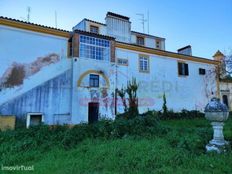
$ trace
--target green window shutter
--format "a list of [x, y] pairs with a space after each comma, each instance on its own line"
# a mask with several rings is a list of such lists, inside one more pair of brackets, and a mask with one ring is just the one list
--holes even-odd
[[183, 75], [182, 72], [182, 63], [178, 62], [178, 73], [179, 75]]
[[188, 64], [184, 64], [185, 74], [185, 75], [189, 75], [189, 73]]

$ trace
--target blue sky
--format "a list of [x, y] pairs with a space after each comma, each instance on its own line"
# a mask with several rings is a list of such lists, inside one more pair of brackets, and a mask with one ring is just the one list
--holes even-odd
[[[117, 13], [130, 17], [132, 24], [132, 29], [138, 31], [143, 32], [142, 25], [136, 13], [144, 13], [146, 18], [147, 11], [149, 10], [150, 18], [150, 34], [166, 38], [166, 50], [175, 52], [179, 48], [189, 44], [192, 45], [193, 55], [207, 58], [211, 58], [212, 56], [218, 49], [227, 53], [232, 50], [232, 0], [126, 0], [45, 0], [0, 0], [0, 16], [4, 16], [19, 19], [25, 19], [27, 14], [26, 8], [30, 5], [31, 9], [30, 22], [51, 26], [55, 27], [55, 12], [57, 10], [58, 28], [69, 30], [76, 24], [84, 18], [88, 18], [94, 20], [105, 23], [104, 22], [105, 15], [107, 11], [111, 11]], [[147, 33], [147, 25], [144, 26]]]

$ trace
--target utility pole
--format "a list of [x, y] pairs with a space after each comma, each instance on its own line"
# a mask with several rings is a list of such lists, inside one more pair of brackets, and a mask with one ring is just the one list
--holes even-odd
[[149, 33], [149, 11], [148, 9], [147, 16], [147, 25], [148, 35]]
[[29, 5], [27, 8], [27, 22], [30, 22], [30, 15], [31, 9]]
[[[145, 22], [146, 22], [150, 23], [147, 21], [150, 19], [146, 20], [143, 13], [138, 13], [135, 15], [141, 16], [140, 20], [142, 24], [143, 28], [143, 33], [145, 33]], [[148, 25], [148, 27], [149, 27], [149, 23]], [[149, 31], [149, 30], [148, 28], [148, 33]], [[148, 15], [149, 16], [149, 12]], [[148, 18], [149, 18], [150, 17], [148, 17]]]
[[140, 13], [135, 14], [141, 17], [140, 20], [142, 24], [143, 28], [143, 34], [145, 31], [145, 26], [144, 25], [146, 21], [144, 18], [144, 14]]
[[57, 12], [55, 10], [55, 28], [57, 28]]

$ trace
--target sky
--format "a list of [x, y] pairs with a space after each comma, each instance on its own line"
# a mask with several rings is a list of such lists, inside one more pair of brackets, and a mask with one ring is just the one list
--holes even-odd
[[[130, 17], [130, 21], [132, 22], [132, 30], [143, 32], [141, 18], [142, 17], [136, 14], [144, 14], [146, 19], [149, 10], [149, 34], [166, 38], [166, 50], [176, 52], [176, 50], [187, 45], [191, 45], [193, 54], [192, 55], [211, 59], [214, 53], [218, 50], [220, 50], [226, 54], [232, 52], [232, 0], [0, 0], [0, 16], [8, 17], [26, 21], [27, 15], [27, 7], [31, 8], [30, 17], [30, 22], [55, 27], [55, 10], [57, 14], [57, 27], [66, 30], [72, 30], [72, 27], [84, 18], [86, 18], [104, 23], [106, 13], [109, 11]], [[147, 34], [148, 30], [147, 23], [145, 23], [145, 31]]]

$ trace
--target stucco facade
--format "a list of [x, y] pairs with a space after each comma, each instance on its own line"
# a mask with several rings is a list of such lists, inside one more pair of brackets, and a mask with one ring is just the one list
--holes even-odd
[[[203, 111], [205, 105], [212, 97], [219, 95], [219, 84], [216, 75], [213, 73], [218, 65], [218, 61], [165, 51], [165, 40], [164, 38], [131, 31], [131, 23], [127, 17], [112, 13], [108, 13], [106, 17], [106, 24], [104, 24], [86, 19], [82, 20], [79, 24], [75, 25], [72, 32], [65, 31], [23, 22], [5, 18], [0, 18], [2, 25], [0, 22], [0, 56], [4, 62], [1, 64], [0, 73], [1, 90], [0, 93], [0, 114], [5, 115], [16, 115], [17, 117], [26, 119], [28, 113], [41, 113], [46, 124], [77, 124], [81, 122], [88, 122], [91, 118], [93, 112], [97, 114], [97, 119], [105, 117], [114, 119], [116, 114], [123, 112], [123, 106], [115, 90], [126, 86], [127, 82], [135, 77], [139, 85], [138, 93], [139, 105], [139, 112], [142, 113], [148, 110], [161, 110], [163, 102], [162, 97], [165, 92], [168, 108], [178, 112], [183, 109], [192, 110], [198, 110]], [[185, 66], [185, 70], [188, 74], [181, 75], [180, 66]], [[91, 25], [94, 26], [98, 33], [92, 33]], [[206, 74], [200, 74], [198, 69], [203, 69]], [[97, 104], [95, 107], [89, 104]]]
[[232, 110], [232, 81], [230, 80], [221, 80], [220, 83], [220, 98], [222, 102], [223, 100], [223, 104], [224, 103], [228, 106], [229, 110]]

